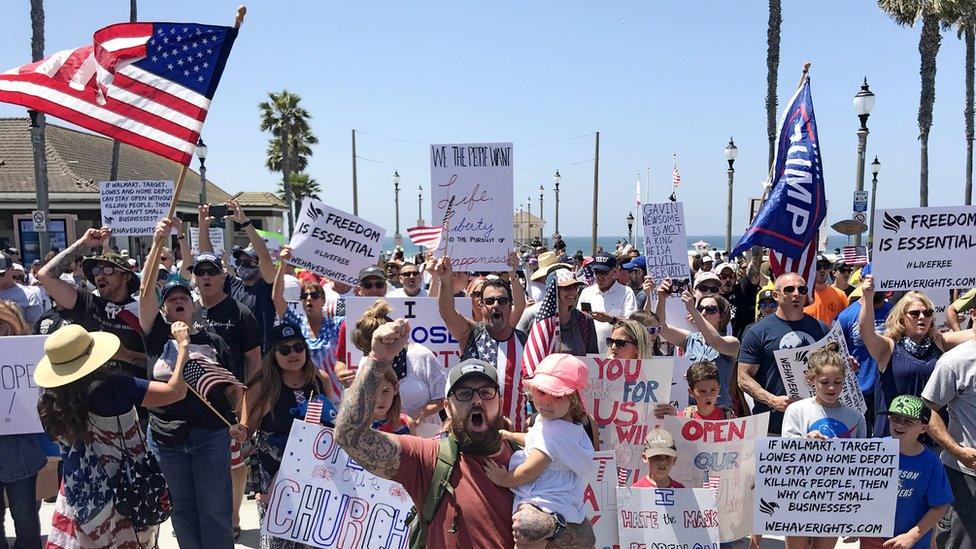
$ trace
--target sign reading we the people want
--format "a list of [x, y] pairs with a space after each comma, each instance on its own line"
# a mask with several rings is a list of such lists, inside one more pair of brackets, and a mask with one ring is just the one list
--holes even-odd
[[408, 547], [409, 529], [404, 522], [414, 502], [400, 484], [376, 476], [358, 466], [335, 441], [332, 429], [294, 420], [276, 480], [270, 491], [270, 498], [262, 528], [263, 534], [321, 548], [356, 549], [367, 547], [382, 547], [390, 549], [402, 549]]
[[709, 489], [674, 489], [617, 487], [617, 514], [620, 544], [621, 548], [686, 548], [719, 549], [719, 521], [716, 509], [716, 491]]
[[663, 203], [647, 203], [642, 205], [642, 217], [645, 255], [647, 260], [647, 275], [658, 281], [670, 276], [673, 280], [690, 279], [685, 221], [682, 202], [665, 202]]
[[[807, 382], [806, 375], [810, 353], [823, 347], [832, 341], [838, 343], [840, 349], [838, 353], [845, 361], [849, 353], [844, 335], [839, 323], [835, 321], [826, 335], [820, 340], [812, 344], [794, 348], [774, 350], [774, 357], [785, 387], [786, 395], [801, 398], [806, 398], [814, 396], [814, 387]], [[845, 364], [846, 372], [844, 386], [839, 401], [844, 405], [857, 410], [863, 414], [867, 409], [865, 400], [861, 391], [855, 374], [850, 366]]]
[[478, 144], [433, 144], [430, 149], [431, 183], [430, 187], [431, 217], [429, 225], [436, 226], [448, 222], [447, 240], [444, 250], [451, 258], [454, 271], [506, 271], [508, 252], [514, 248], [514, 226], [512, 222], [514, 200], [512, 143], [482, 143]]
[[301, 214], [296, 223], [296, 229], [291, 238], [290, 245], [293, 256], [290, 263], [300, 268], [312, 271], [351, 286], [358, 285], [358, 273], [367, 266], [377, 264], [381, 253], [385, 229], [361, 218], [329, 206], [318, 200], [307, 198], [303, 203]]
[[806, 438], [763, 438], [756, 442], [757, 468], [755, 494], [754, 533], [821, 537], [891, 537], [893, 533], [895, 509], [898, 492], [899, 460], [899, 442], [895, 439], [834, 439], [822, 440]]
[[99, 183], [100, 193], [100, 207], [103, 227], [111, 227], [114, 236], [145, 236], [153, 234], [157, 222], [167, 214], [174, 192], [174, 181], [132, 180], [130, 181], [103, 181]]
[[0, 337], [0, 382], [0, 435], [40, 433], [44, 431], [38, 415], [37, 407], [40, 390], [34, 382], [33, 374], [36, 364], [44, 355], [44, 343], [48, 336], [39, 335], [35, 336], [14, 336]]
[[957, 206], [892, 209], [880, 209], [875, 211], [874, 241], [871, 259], [871, 273], [874, 277], [877, 291], [919, 290], [929, 292], [937, 289], [970, 288], [976, 286], [976, 271], [972, 268], [976, 257], [976, 206]]

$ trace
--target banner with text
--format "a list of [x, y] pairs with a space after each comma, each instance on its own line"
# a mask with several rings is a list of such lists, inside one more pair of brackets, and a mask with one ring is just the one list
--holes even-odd
[[667, 276], [675, 280], [690, 279], [683, 202], [665, 202], [663, 203], [646, 203], [642, 205], [642, 214], [645, 255], [647, 259], [647, 275], [659, 282]]
[[976, 287], [976, 278], [972, 266], [972, 259], [976, 253], [976, 206], [958, 206], [954, 207], [930, 207], [875, 210], [875, 237], [871, 259], [876, 288], [880, 291], [895, 290], [899, 291], [920, 290], [929, 293], [936, 289], [967, 288]]
[[[225, 250], [224, 233], [224, 228], [212, 227], [208, 231], [213, 248], [216, 252], [220, 256]], [[200, 230], [196, 227], [190, 227], [188, 236], [192, 254], [196, 256], [199, 252], [199, 240]]]
[[584, 492], [584, 505], [589, 519], [592, 525], [596, 541], [596, 547], [600, 549], [610, 549], [619, 547], [618, 527], [616, 517], [617, 513], [616, 496], [617, 481], [616, 468], [613, 450], [602, 450], [594, 453], [593, 461], [596, 465], [593, 475], [588, 479]]
[[704, 421], [667, 415], [662, 425], [674, 438], [678, 456], [670, 476], [687, 487], [717, 487], [716, 509], [718, 513], [720, 538], [723, 543], [742, 538], [750, 534], [753, 521], [753, 503], [756, 465], [755, 448], [756, 441], [767, 436], [769, 412], [757, 415], [722, 421]]
[[659, 423], [654, 414], [655, 405], [668, 403], [671, 395], [671, 377], [674, 366], [672, 357], [658, 357], [642, 360], [623, 360], [607, 358], [596, 355], [587, 355], [585, 359], [588, 369], [588, 383], [582, 394], [585, 409], [594, 417], [599, 431], [601, 448], [614, 449], [620, 484], [629, 485], [639, 478], [641, 469], [646, 469], [641, 459], [644, 440], [648, 430]]
[[754, 533], [774, 535], [789, 535], [823, 537], [891, 537], [893, 533], [895, 509], [898, 494], [899, 444], [896, 439], [836, 439], [822, 440], [803, 438], [762, 438], [755, 444], [758, 461], [755, 494]]
[[44, 345], [47, 335], [13, 336], [0, 337], [0, 354], [3, 358], [0, 362], [0, 435], [28, 434], [44, 432], [38, 414], [37, 407], [40, 391], [34, 381], [34, 371], [36, 364], [44, 355]]
[[[805, 373], [807, 369], [810, 353], [825, 346], [832, 341], [837, 342], [840, 348], [839, 354], [846, 359], [849, 353], [840, 323], [835, 321], [825, 337], [813, 344], [788, 349], [774, 350], [774, 356], [786, 390], [786, 395], [801, 398], [814, 397], [814, 387], [807, 382]], [[846, 406], [857, 410], [863, 414], [867, 408], [863, 394], [860, 390], [857, 378], [852, 368], [848, 366], [843, 391], [839, 401]]]
[[617, 515], [621, 548], [679, 548], [719, 549], [719, 522], [715, 505], [716, 501], [715, 491], [710, 489], [674, 489], [617, 487]]
[[289, 244], [294, 254], [290, 262], [297, 267], [310, 270], [351, 286], [357, 285], [359, 272], [367, 266], [376, 265], [380, 258], [385, 229], [361, 218], [329, 206], [314, 198], [307, 198], [303, 203], [301, 214], [296, 222], [296, 229]]
[[166, 215], [174, 193], [174, 181], [166, 181], [131, 180], [132, 181], [103, 181], [99, 183], [102, 226], [111, 228], [113, 236], [149, 236], [153, 234], [157, 222]]
[[449, 228], [446, 241], [436, 256], [450, 255], [454, 271], [507, 271], [508, 252], [514, 248], [514, 227], [511, 214], [514, 210], [513, 149], [512, 143], [485, 143], [481, 144], [431, 144], [430, 154], [431, 178], [430, 192], [431, 214], [430, 226], [438, 226], [447, 218]]
[[294, 421], [276, 480], [270, 491], [270, 499], [261, 532], [268, 535], [321, 548], [354, 549], [365, 547], [383, 547], [389, 549], [402, 549], [408, 546], [409, 528], [403, 523], [413, 504], [412, 499], [400, 484], [373, 475], [356, 464], [335, 441], [332, 429], [300, 421]]

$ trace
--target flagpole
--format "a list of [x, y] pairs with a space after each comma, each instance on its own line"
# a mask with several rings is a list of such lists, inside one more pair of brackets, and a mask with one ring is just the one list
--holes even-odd
[[195, 395], [200, 399], [202, 403], [206, 405], [215, 415], [229, 427], [233, 427], [233, 425], [208, 402], [198, 391], [193, 388], [191, 384], [187, 383], [187, 388]]

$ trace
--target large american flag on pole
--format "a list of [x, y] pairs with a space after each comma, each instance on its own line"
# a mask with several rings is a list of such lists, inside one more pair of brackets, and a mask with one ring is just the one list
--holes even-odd
[[522, 356], [522, 377], [532, 377], [534, 372], [540, 361], [552, 352], [559, 333], [558, 283], [575, 277], [570, 269], [558, 269], [548, 275], [546, 290], [535, 319], [529, 332]]
[[42, 112], [185, 165], [190, 164], [205, 119], [237, 33], [238, 28], [188, 23], [120, 23], [95, 31], [92, 44], [58, 52], [42, 60], [0, 73], [0, 102], [12, 103]]

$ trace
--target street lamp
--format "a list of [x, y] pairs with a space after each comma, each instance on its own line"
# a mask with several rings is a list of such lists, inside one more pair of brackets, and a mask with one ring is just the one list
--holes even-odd
[[418, 226], [423, 226], [424, 222], [422, 212], [422, 203], [423, 193], [422, 184], [418, 188]]
[[731, 237], [733, 193], [734, 173], [733, 165], [737, 154], [737, 149], [731, 136], [730, 141], [723, 151], [728, 164], [728, 168], [727, 172], [728, 178], [727, 218], [726, 228], [725, 249], [727, 255], [732, 249]]
[[400, 248], [402, 243], [402, 238], [399, 229], [399, 190], [400, 177], [396, 169], [393, 176], [393, 180], [395, 195], [395, 230], [394, 239], [396, 248]]
[[876, 156], [871, 164], [872, 178], [871, 203], [870, 224], [867, 245], [869, 252], [873, 247], [873, 239], [874, 229], [876, 196], [877, 180], [877, 176], [880, 170], [880, 166], [881, 164]]
[[633, 216], [632, 212], [629, 212], [626, 219], [628, 230], [628, 243], [633, 244], [633, 226], [635, 221], [635, 217]]
[[201, 138], [199, 138], [195, 150], [195, 154], [199, 160], [200, 166], [199, 174], [200, 172], [201, 188], [199, 197], [200, 205], [208, 203], [207, 202], [206, 172], [205, 161], [208, 151], [207, 147]]
[[540, 231], [539, 236], [541, 242], [544, 238], [543, 229], [544, 223], [544, 188], [540, 183], [539, 192], [539, 203]]
[[561, 179], [561, 175], [557, 169], [553, 177], [555, 193], [555, 207], [554, 234], [559, 234], [559, 187]]
[[[857, 132], [858, 138], [856, 179], [856, 191], [863, 191], [864, 183], [864, 171], [866, 148], [866, 142], [869, 131], [866, 125], [869, 116], [875, 104], [875, 95], [870, 90], [865, 76], [864, 81], [859, 92], [854, 96], [853, 104], [861, 125]], [[861, 246], [861, 233], [855, 235], [855, 246]]]

